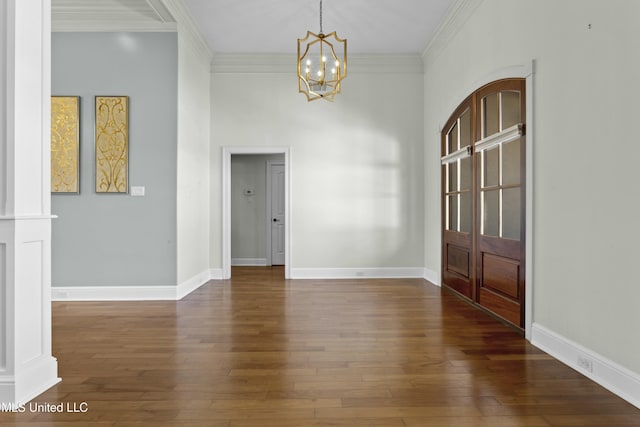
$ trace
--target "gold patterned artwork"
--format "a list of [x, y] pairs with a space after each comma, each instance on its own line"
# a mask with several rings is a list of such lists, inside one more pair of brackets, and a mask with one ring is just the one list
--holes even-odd
[[79, 193], [79, 97], [71, 96], [51, 96], [51, 193]]
[[97, 193], [127, 193], [128, 189], [128, 96], [96, 96], [95, 100], [96, 128], [95, 136], [96, 174], [95, 184]]

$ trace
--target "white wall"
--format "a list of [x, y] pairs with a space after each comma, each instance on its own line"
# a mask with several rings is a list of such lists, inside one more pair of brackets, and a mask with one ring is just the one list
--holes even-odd
[[210, 55], [189, 32], [179, 30], [178, 37], [178, 138], [177, 179], [177, 283], [180, 284], [209, 271], [209, 201], [210, 99], [209, 95], [210, 75]]
[[[294, 57], [282, 70], [267, 72], [251, 72], [242, 64], [236, 67], [215, 65], [212, 77], [212, 182], [211, 262], [213, 267], [221, 265], [221, 208], [216, 202], [221, 199], [220, 178], [221, 146], [291, 146], [291, 204], [292, 268], [420, 267], [423, 263], [422, 127], [423, 107], [423, 84], [421, 68], [397, 66], [395, 71], [376, 74], [355, 71], [344, 80], [342, 92], [332, 104], [322, 100], [309, 103], [297, 90]], [[381, 59], [371, 65], [372, 71], [389, 60]]]
[[594, 0], [539, 1], [517, 0], [473, 0], [460, 2], [462, 6], [425, 53], [425, 157], [426, 161], [425, 266], [440, 272], [440, 190], [439, 133], [444, 122], [461, 100], [476, 88], [476, 83], [502, 68], [535, 63], [533, 99], [533, 122], [527, 125], [533, 136], [533, 265], [533, 284], [533, 320], [534, 324], [622, 367], [640, 374], [640, 309], [640, 289], [632, 269], [640, 253], [637, 245], [640, 229], [637, 225], [637, 161], [640, 151], [632, 127], [640, 113], [637, 96], [640, 91], [640, 56], [640, 28], [637, 24], [640, 2], [628, 0], [611, 3]]

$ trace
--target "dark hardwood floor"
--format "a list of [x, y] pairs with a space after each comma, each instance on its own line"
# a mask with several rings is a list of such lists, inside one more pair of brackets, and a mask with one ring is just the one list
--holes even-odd
[[53, 347], [63, 381], [31, 403], [65, 404], [65, 413], [31, 412], [28, 406], [23, 414], [0, 413], [0, 425], [61, 426], [328, 426], [640, 426], [640, 410], [631, 405], [527, 343], [518, 333], [424, 280], [283, 280], [282, 268], [234, 268], [232, 281], [210, 282], [179, 302], [58, 302], [53, 304]]

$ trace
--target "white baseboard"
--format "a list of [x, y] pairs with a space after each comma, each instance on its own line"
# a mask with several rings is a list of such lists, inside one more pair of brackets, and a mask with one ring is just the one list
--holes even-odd
[[640, 408], [640, 375], [610, 360], [605, 357], [566, 338], [538, 324], [534, 323], [532, 328], [531, 343], [575, 370], [637, 407]]
[[175, 299], [179, 300], [183, 298], [200, 287], [201, 286], [211, 280], [211, 272], [208, 270], [193, 277], [182, 283], [178, 284], [176, 291], [176, 297]]
[[52, 296], [52, 301], [135, 301], [158, 300], [179, 300], [183, 298], [206, 283], [211, 280], [222, 280], [222, 269], [209, 269], [175, 286], [91, 286], [85, 287], [69, 286], [65, 287], [56, 286], [51, 288]]
[[232, 258], [231, 261], [231, 265], [234, 266], [267, 266], [267, 259], [265, 258]]
[[399, 267], [381, 268], [291, 268], [291, 279], [330, 279], [375, 278], [424, 278], [424, 268]]
[[435, 271], [425, 268], [424, 270], [424, 274], [423, 278], [429, 282], [435, 285], [440, 287], [441, 285], [439, 273]]
[[213, 269], [210, 269], [209, 272], [209, 280], [224, 280], [223, 277], [223, 269], [221, 268], [217, 268]]
[[21, 369], [19, 375], [14, 376], [4, 375], [0, 374], [0, 403], [9, 404], [16, 406], [23, 405], [61, 381], [57, 374], [58, 368], [57, 359], [50, 356], [41, 356], [25, 364]]
[[68, 287], [52, 287], [52, 301], [129, 301], [152, 300], [177, 300], [177, 286], [71, 286]]

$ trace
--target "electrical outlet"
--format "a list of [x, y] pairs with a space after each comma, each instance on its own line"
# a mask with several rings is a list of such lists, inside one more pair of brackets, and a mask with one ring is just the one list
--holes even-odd
[[593, 372], [593, 364], [592, 360], [584, 356], [578, 356], [578, 360], [577, 362], [579, 367], [584, 370], [591, 373]]

